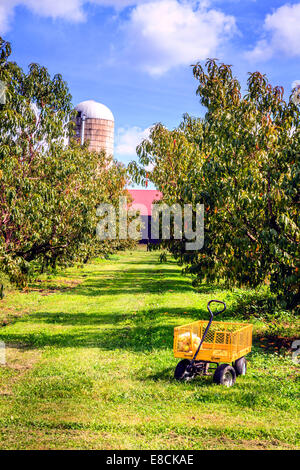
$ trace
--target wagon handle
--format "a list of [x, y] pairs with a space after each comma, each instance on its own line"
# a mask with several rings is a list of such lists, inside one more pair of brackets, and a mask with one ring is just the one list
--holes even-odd
[[[226, 303], [222, 301], [218, 300], [210, 300], [207, 305], [207, 308], [210, 314], [211, 318], [212, 321], [213, 317], [222, 313], [226, 310]], [[213, 302], [221, 304], [224, 306], [222, 310], [216, 312], [212, 312], [212, 310], [210, 308], [210, 304], [213, 303]]]
[[[206, 336], [211, 325], [214, 316], [218, 315], [226, 310], [226, 303], [222, 301], [216, 300], [210, 300], [207, 305], [207, 308], [210, 314], [210, 319], [203, 334], [199, 345], [189, 366], [190, 367], [192, 368], [195, 362], [197, 356], [200, 350]], [[223, 309], [214, 313], [212, 311], [210, 308], [210, 304], [213, 302], [219, 303], [224, 306]]]

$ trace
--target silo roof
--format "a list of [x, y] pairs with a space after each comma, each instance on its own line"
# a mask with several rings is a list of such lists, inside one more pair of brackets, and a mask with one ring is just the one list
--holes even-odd
[[114, 117], [112, 113], [108, 107], [103, 104], [100, 103], [93, 100], [88, 100], [82, 102], [78, 104], [75, 108], [78, 112], [84, 113], [87, 119], [103, 119], [107, 120], [114, 121]]

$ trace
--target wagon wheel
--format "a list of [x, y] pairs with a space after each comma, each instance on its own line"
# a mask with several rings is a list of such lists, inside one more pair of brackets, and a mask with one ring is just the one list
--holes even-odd
[[174, 372], [174, 378], [179, 381], [187, 381], [192, 380], [195, 376], [195, 370], [189, 371], [187, 369], [190, 364], [190, 360], [186, 359], [182, 359], [177, 365]]
[[242, 357], [238, 359], [233, 363], [233, 366], [235, 370], [237, 376], [241, 375], [245, 375], [247, 370], [247, 361], [245, 357]]
[[213, 378], [213, 382], [217, 384], [224, 385], [228, 387], [229, 387], [233, 386], [236, 380], [236, 373], [234, 368], [228, 364], [220, 364], [215, 371]]

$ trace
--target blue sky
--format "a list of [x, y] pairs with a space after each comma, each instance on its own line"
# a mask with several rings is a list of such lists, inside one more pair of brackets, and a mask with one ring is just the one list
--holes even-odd
[[175, 0], [0, 0], [0, 35], [11, 42], [13, 47], [13, 57], [25, 70], [30, 62], [37, 62], [46, 66], [51, 74], [60, 73], [68, 83], [74, 104], [87, 99], [94, 99], [107, 105], [114, 113], [116, 124], [116, 142], [115, 157], [126, 163], [135, 157], [135, 145], [148, 133], [147, 129], [156, 122], [161, 122], [170, 128], [177, 127], [185, 111], [197, 117], [205, 114], [195, 94], [197, 83], [193, 77], [190, 64], [197, 60], [204, 60], [208, 57], [215, 57], [234, 66], [234, 73], [245, 86], [248, 71], [259, 70], [267, 75], [273, 85], [283, 85], [288, 95], [293, 81], [300, 79], [300, 2], [275, 0], [213, 0], [209, 1]]

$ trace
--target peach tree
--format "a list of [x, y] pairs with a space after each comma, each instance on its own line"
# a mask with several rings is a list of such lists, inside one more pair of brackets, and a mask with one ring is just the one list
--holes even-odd
[[0, 106], [0, 271], [7, 273], [11, 280], [20, 285], [26, 284], [30, 275], [38, 273], [47, 268], [83, 261], [96, 254], [109, 252], [116, 248], [115, 242], [96, 242], [95, 233], [97, 224], [96, 209], [100, 202], [111, 202], [117, 204], [119, 195], [123, 194], [126, 181], [126, 170], [104, 153], [89, 152], [86, 147], [82, 147], [72, 138], [73, 130], [72, 118], [74, 114], [68, 87], [59, 74], [51, 78], [46, 68], [31, 63], [29, 72], [25, 73], [17, 64], [8, 60], [10, 55], [10, 44], [0, 39], [0, 79], [6, 86], [6, 103]]
[[288, 101], [283, 100], [283, 87], [272, 87], [265, 76], [257, 72], [249, 74], [246, 91], [242, 97], [240, 82], [233, 76], [231, 67], [209, 59], [204, 67], [199, 63], [194, 66], [193, 73], [199, 83], [197, 91], [201, 104], [207, 109], [204, 119], [197, 119], [186, 116], [179, 127], [171, 132], [159, 123], [153, 128], [149, 138], [141, 143], [137, 150], [140, 161], [139, 165], [132, 163], [130, 169], [137, 181], [144, 182], [146, 175], [161, 190], [167, 203], [205, 203], [205, 246], [201, 252], [193, 253], [185, 252], [183, 243], [171, 241], [169, 247], [179, 259], [187, 265], [187, 271], [194, 274], [197, 281], [214, 281], [222, 279], [230, 286], [256, 286], [267, 282], [284, 307], [295, 309], [299, 302], [298, 262], [299, 258], [298, 246], [299, 242], [298, 207], [300, 136], [299, 126], [300, 112], [296, 89]]

